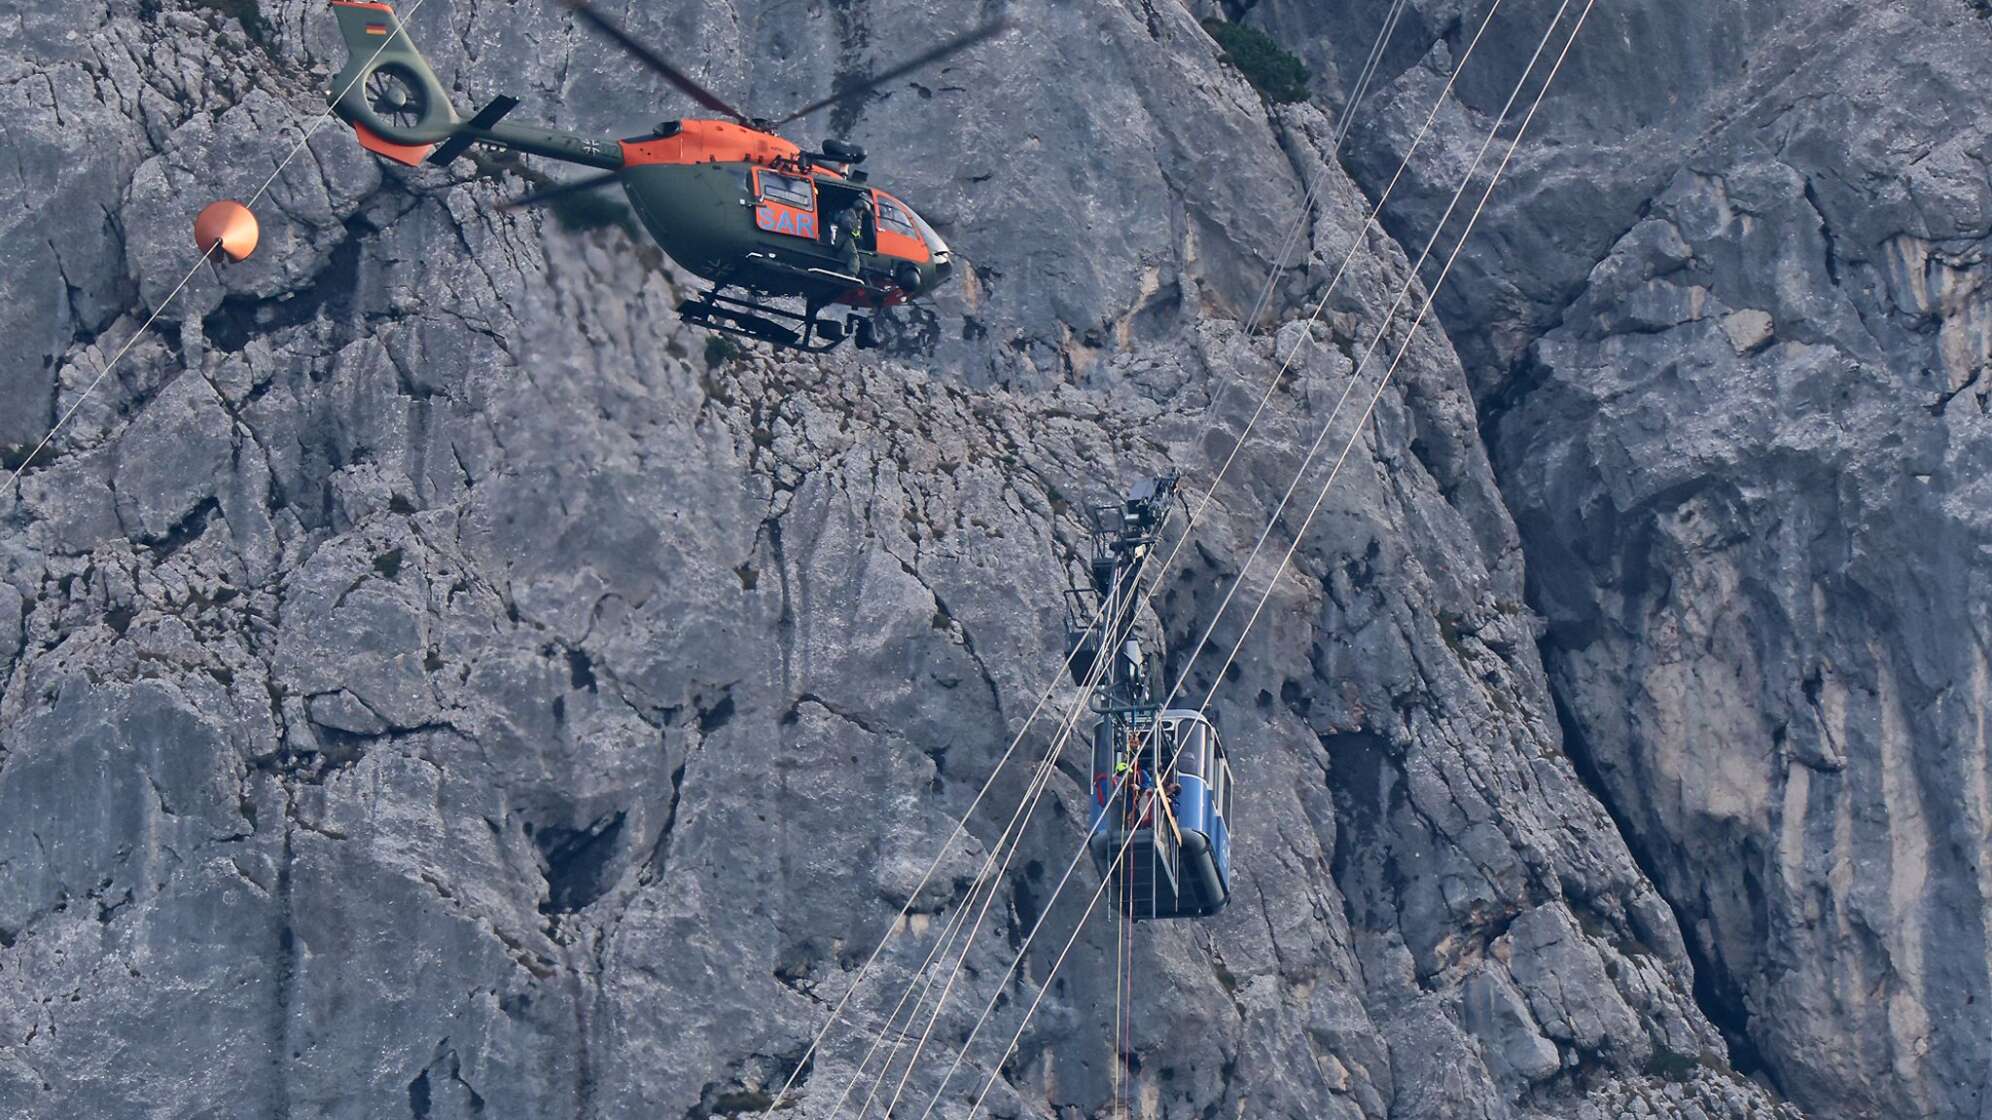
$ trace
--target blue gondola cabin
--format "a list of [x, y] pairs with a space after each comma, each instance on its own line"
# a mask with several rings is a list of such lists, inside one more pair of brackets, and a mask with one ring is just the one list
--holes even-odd
[[1223, 907], [1229, 898], [1229, 831], [1232, 777], [1217, 727], [1199, 711], [1145, 709], [1102, 720], [1095, 728], [1090, 850], [1116, 901], [1135, 919], [1209, 916]]

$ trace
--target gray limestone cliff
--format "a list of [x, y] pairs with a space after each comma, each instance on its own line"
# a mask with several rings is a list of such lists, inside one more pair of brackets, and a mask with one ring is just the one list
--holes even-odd
[[[1199, 495], [1238, 443], [1236, 460], [1153, 601], [1175, 667], [1216, 623], [1188, 686], [1214, 690], [1240, 780], [1233, 904], [1213, 920], [1142, 927], [1132, 1078], [1144, 1117], [1990, 1118], [1988, 510], [1988, 22], [1970, 0], [1750, 0], [1695, 14], [1650, 0], [1598, 4], [1426, 323], [1413, 261], [1558, 5], [1506, 0], [1377, 223], [1365, 222], [1489, 5], [1411, 0], [1340, 155], [1327, 149], [1389, 0], [1012, 5], [1013, 31], [818, 124], [870, 147], [875, 174], [941, 229], [967, 265], [929, 307], [895, 313], [882, 354], [723, 354], [674, 312], [694, 282], [628, 228], [494, 208], [527, 184], [501, 165], [383, 166], [328, 123], [285, 165], [342, 54], [317, 1], [116, 0], [0, 12], [0, 453], [9, 469], [79, 399], [76, 417], [0, 502], [0, 1117], [753, 1116], [792, 1070], [1011, 741], [1040, 758], [1052, 727], [1026, 720], [1062, 658], [1059, 590], [1077, 569], [1084, 503], [1170, 467]], [[1050, 967], [1097, 881], [1086, 864], [1055, 899], [1086, 806], [1085, 762], [1065, 757], [905, 1098], [958, 1118], [993, 1075], [985, 1115], [1069, 1119], [1104, 1115], [1112, 1076], [1112, 929], [1096, 916], [1055, 978]], [[932, 0], [629, 6], [620, 16], [737, 103], [794, 104], [987, 12]], [[506, 90], [561, 127], [627, 136], [688, 108], [549, 4], [403, 3], [423, 50], [465, 104]], [[783, 1114], [825, 1117], [1025, 788], [1014, 762], [928, 888]], [[196, 275], [87, 401], [83, 391], [190, 267], [190, 215], [273, 174], [256, 258]], [[1198, 24], [1220, 14], [1264, 29], [1316, 68], [1312, 102], [1269, 106]], [[1252, 543], [1351, 382], [1326, 444], [1354, 452], [1303, 535], [1322, 461], [1249, 569]], [[1304, 235], [1265, 331], [1240, 327], [1314, 181]], [[940, 1078], [987, 1000], [1001, 1005], [947, 1085]], [[1407, 355], [1364, 425], [1355, 413], [1400, 345]], [[1048, 908], [1047, 936], [1006, 981], [1018, 943]], [[1241, 444], [1262, 391], [1293, 347], [1300, 355]], [[1351, 245], [1350, 272], [1306, 320]], [[1014, 1055], [1001, 1046], [1044, 990]]]

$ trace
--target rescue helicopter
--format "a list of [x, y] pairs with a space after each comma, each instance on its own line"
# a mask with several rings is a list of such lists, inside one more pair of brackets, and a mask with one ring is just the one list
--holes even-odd
[[[578, 18], [721, 119], [666, 120], [648, 134], [616, 140], [505, 122], [518, 99], [501, 94], [467, 118], [461, 117], [389, 4], [372, 0], [330, 0], [349, 59], [332, 81], [331, 107], [369, 152], [404, 165], [447, 165], [477, 144], [597, 168], [597, 173], [523, 196], [508, 205], [532, 205], [580, 191], [620, 184], [645, 230], [676, 263], [714, 285], [678, 308], [687, 322], [797, 350], [825, 352], [850, 337], [861, 350], [878, 345], [872, 316], [879, 310], [917, 299], [946, 282], [955, 267], [946, 242], [905, 202], [867, 181], [863, 147], [833, 138], [811, 152], [777, 134], [776, 128], [857, 97], [990, 38], [1005, 27], [1001, 19], [976, 28], [870, 78], [774, 119], [749, 116], [726, 102], [580, 0], [562, 0]], [[822, 313], [833, 305], [851, 308], [841, 322]], [[801, 299], [801, 313], [769, 301]]]

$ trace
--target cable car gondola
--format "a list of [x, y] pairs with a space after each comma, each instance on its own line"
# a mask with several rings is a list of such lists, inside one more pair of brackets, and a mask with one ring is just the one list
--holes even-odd
[[1093, 761], [1093, 805], [1089, 845], [1096, 864], [1132, 919], [1208, 917], [1228, 903], [1232, 777], [1217, 725], [1196, 709], [1146, 709], [1117, 712], [1095, 725]]

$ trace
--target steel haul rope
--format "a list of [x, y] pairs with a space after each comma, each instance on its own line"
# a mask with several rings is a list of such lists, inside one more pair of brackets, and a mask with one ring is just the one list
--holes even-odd
[[[993, 889], [984, 899], [966, 943], [939, 997], [896, 1089], [884, 1112], [890, 1116], [904, 1092], [912, 1073], [959, 975], [968, 953], [995, 898]], [[1083, 697], [1099, 682], [1112, 661], [1102, 655], [1090, 666], [1080, 699], [1061, 722], [1047, 756], [1053, 758], [1062, 755], [1065, 743], [1069, 742], [1086, 707]], [[1031, 807], [1025, 812], [1026, 820], [1042, 798], [1046, 786], [1042, 783], [1027, 795]], [[1003, 870], [999, 870], [996, 881], [1000, 883], [1003, 872], [1020, 846], [1022, 833], [1020, 829], [1004, 860]], [[862, 1107], [859, 1116], [865, 1115]]]
[[[1234, 442], [1225, 460], [1189, 515], [1188, 524], [1158, 569], [1156, 577], [1144, 591], [1138, 591], [1137, 611], [1149, 601], [1194, 528], [1203, 510], [1207, 508], [1224, 477], [1228, 472], [1278, 385], [1302, 348], [1310, 341], [1304, 332], [1296, 341], [1274, 376], [1269, 380], [1256, 409]], [[1409, 165], [1410, 160], [1429, 132], [1461, 72], [1482, 40], [1503, 0], [1494, 0], [1472, 39], [1447, 78], [1423, 124], [1402, 158], [1385, 190], [1368, 210], [1362, 229], [1377, 219]], [[802, 1070], [835, 1024], [844, 1005], [863, 981], [866, 974], [909, 911], [913, 901], [910, 897], [908, 902], [885, 936], [874, 949], [857, 976], [833, 1009], [831, 1015], [811, 1043], [768, 1109], [761, 1114], [762, 1120], [766, 1120], [791, 1088]], [[955, 839], [959, 837], [974, 810], [993, 783], [1045, 702], [1057, 690], [1057, 676], [1041, 695], [1017, 735], [948, 839], [921, 882], [922, 887], [943, 859]], [[1362, 246], [1362, 237], [1353, 238], [1337, 270], [1314, 307], [1308, 321], [1311, 328]], [[1326, 422], [1331, 425], [1349, 396], [1350, 389], [1345, 389]], [[1085, 689], [1081, 689], [1073, 715], [1076, 720], [1078, 706], [1084, 705]], [[1069, 655], [1059, 671], [1061, 677], [1069, 669], [1072, 659]], [[929, 954], [928, 965], [935, 959], [934, 954]], [[1100, 619], [1097, 614], [1093, 620], [1096, 625]]]
[[[1500, 180], [1527, 130], [1529, 124], [1542, 103], [1568, 55], [1569, 50], [1575, 39], [1577, 33], [1595, 4], [1595, 0], [1587, 0], [1585, 5], [1548, 74], [1542, 86], [1509, 147], [1507, 152], [1483, 193], [1458, 243], [1454, 248], [1440, 274], [1439, 278], [1432, 286], [1418, 317], [1398, 354], [1397, 359], [1379, 382], [1377, 390], [1372, 394], [1370, 405], [1351, 437], [1349, 446], [1360, 436], [1361, 428], [1375, 404], [1380, 398], [1383, 388], [1387, 386], [1389, 378], [1415, 338], [1416, 327], [1422, 324], [1424, 315], [1428, 312], [1439, 290], [1450, 271], [1492, 193]], [[1036, 999], [1032, 1002], [1009, 1045], [1013, 1048], [1045, 994], [1050, 988], [1050, 981], [1062, 964], [1079, 935], [1105, 889], [1106, 882], [1103, 878], [1101, 886], [1096, 889], [1072, 934], [1064, 945], [1040, 989]], [[1569, 0], [1565, 0], [1564, 4], [1559, 8], [1530, 62], [1529, 66], [1524, 72], [1502, 113], [1496, 118], [1494, 129], [1490, 131], [1490, 139], [1482, 148], [1482, 153], [1491, 143], [1492, 135], [1496, 132], [1519, 96], [1542, 53], [1546, 49], [1569, 6]], [[1008, 974], [1014, 972], [1043, 926], [1045, 919], [1049, 917], [1051, 908], [1069, 880], [1078, 863], [1083, 856], [1085, 849], [1083, 843], [1069, 864], [1045, 905], [1039, 920], [1026, 938], [1002, 983], [1007, 983]], [[992, 1000], [971, 1032], [954, 1064], [943, 1078], [941, 1088], [923, 1116], [930, 1114], [934, 1106], [938, 1104], [940, 1093], [944, 1092], [947, 1081], [951, 1079], [953, 1073], [959, 1066], [969, 1047], [994, 1008], [996, 1002]], [[1455, 204], [1470, 184], [1473, 175], [1478, 169], [1478, 158], [1470, 169], [1455, 194], [1454, 198]], [[978, 1109], [993, 1084], [995, 1074], [992, 1072], [990, 1080], [976, 1100], [974, 1108]], [[1171, 700], [1187, 678], [1190, 666], [1186, 666], [1171, 694]], [[1408, 291], [1410, 286], [1416, 279], [1415, 268], [1407, 278], [1404, 290]], [[1434, 239], [1443, 227], [1442, 221], [1434, 232]], [[1224, 670], [1220, 669], [1216, 679], [1221, 680]], [[1331, 486], [1335, 476], [1331, 475], [1327, 482]], [[1304, 462], [1300, 470], [1304, 472], [1308, 464]], [[1173, 767], [1176, 759], [1172, 758], [1168, 766]], [[1349, 448], [1345, 447], [1343, 454], [1345, 459]], [[1120, 783], [1116, 783], [1115, 788], [1116, 794], [1120, 787]], [[1381, 330], [1388, 331], [1387, 321]], [[1262, 597], [1260, 607], [1262, 608], [1266, 597]], [[1126, 845], [1124, 843], [1121, 855], [1125, 854]], [[1321, 496], [1325, 499], [1326, 485]], [[1317, 497], [1316, 509], [1321, 499]], [[1242, 569], [1240, 575], [1241, 581], [1244, 574]], [[1004, 1058], [999, 1057], [998, 1066]], [[1238, 647], [1234, 645], [1234, 656]], [[1258, 612], [1254, 611], [1254, 620]], [[1267, 597], [1271, 590], [1269, 585]], [[1227, 661], [1226, 670], [1230, 666]]]
[[[931, 970], [935, 960], [944, 959], [954, 950], [956, 940], [979, 896], [993, 895], [1000, 885], [1000, 878], [993, 873], [998, 856], [1006, 847], [1022, 813], [1025, 802], [1021, 801], [997, 844], [992, 847], [971, 886], [927, 958], [913, 974], [905, 990], [886, 1019], [884, 1028], [860, 1060], [831, 1114], [840, 1112], [888, 1032], [894, 1035], [894, 1041], [882, 1064], [872, 1089], [859, 1109], [861, 1115], [869, 1106], [909, 1038], [908, 1032], [938, 974]], [[896, 1026], [899, 1014], [910, 996], [913, 1008], [903, 1030]], [[1043, 773], [1046, 765], [1041, 763], [1034, 775]], [[1047, 752], [1047, 762], [1056, 757]]]
[[[1045, 757], [1038, 770], [1038, 776], [1027, 788], [1003, 833], [987, 855], [977, 881], [978, 885], [985, 880], [990, 884], [989, 891], [983, 898], [976, 925], [979, 929], [981, 914], [985, 914], [1001, 881], [1002, 870], [998, 870], [992, 877], [989, 873], [991, 868], [1006, 849], [1013, 853], [1017, 843], [1021, 841], [1022, 827], [1017, 827], [1020, 817], [1027, 822], [1029, 815], [1034, 809], [1056, 761], [1062, 754], [1064, 746], [1083, 706], [1084, 693], [1094, 685], [1105, 668], [1105, 662], [1100, 662], [1090, 667], [1081, 691], [1081, 705], [1068, 712], [1048, 744]], [[970, 895], [965, 897], [948, 932], [936, 945], [920, 968], [909, 981], [906, 991], [900, 998], [886, 1024], [887, 1031], [892, 1030], [892, 1023], [897, 1021], [898, 1012], [917, 985], [922, 993], [914, 999], [914, 1008], [907, 1024], [909, 1029], [912, 1021], [918, 1017], [920, 1007], [924, 1003], [927, 991], [931, 990], [931, 977], [923, 984], [919, 983], [922, 974], [938, 960], [943, 959], [950, 953], [962, 921], [974, 904], [975, 891], [971, 890]], [[883, 1039], [882, 1034], [867, 1051], [850, 1081], [829, 1115], [833, 1116], [840, 1112], [857, 1082], [863, 1075], [863, 1067], [869, 1063], [871, 1056]], [[880, 1070], [872, 1090], [859, 1109], [859, 1116], [864, 1114], [880, 1088], [905, 1040], [903, 1036], [896, 1040], [893, 1050]], [[1078, 650], [1069, 653], [1061, 670], [1061, 675], [1069, 669], [1073, 658], [1077, 656]], [[1052, 686], [1040, 699], [1039, 706], [1057, 687], [1057, 678], [1053, 679]], [[923, 1032], [921, 1047], [916, 1047], [914, 1059], [909, 1059], [909, 1070], [924, 1044], [925, 1036]], [[995, 777], [994, 773], [984, 785], [984, 794], [993, 784]], [[1028, 727], [1028, 719], [1024, 730], [1020, 730], [1018, 740], [1012, 744], [1012, 751]], [[1005, 870], [1008, 864], [1008, 856], [1003, 856]], [[961, 954], [964, 960], [967, 950], [965, 946]], [[958, 971], [960, 964], [959, 959], [956, 966]], [[818, 1032], [820, 1041], [823, 1032]], [[968, 817], [965, 813], [963, 825]], [[974, 939], [971, 932], [970, 943]], [[978, 794], [977, 802], [982, 797]]]
[[[1398, 355], [1372, 395], [1369, 405], [1341, 454], [1344, 459], [1360, 434], [1362, 427], [1388, 383], [1389, 378], [1415, 338], [1415, 330], [1431, 307], [1444, 280], [1450, 271], [1494, 189], [1502, 176], [1528, 127], [1564, 62], [1579, 30], [1595, 5], [1596, 0], [1587, 0], [1562, 49], [1550, 70], [1542, 88], [1538, 93], [1500, 165], [1487, 187], [1461, 235], [1460, 240], [1449, 257], [1437, 280], [1433, 284], [1421, 310], [1417, 322], [1413, 324], [1412, 334], [1407, 336], [1404, 347], [1400, 348]], [[1088, 916], [1096, 905], [1101, 892], [1096, 889], [1072, 936], [1062, 948], [1038, 994], [1033, 1001], [998, 1061], [996, 1070], [992, 1070], [991, 1076], [971, 1107], [970, 1116], [978, 1112], [989, 1091], [993, 1086], [996, 1075], [1000, 1070], [1000, 1062], [1006, 1059], [1009, 1051], [1014, 1048], [1046, 992], [1050, 990], [1050, 982], [1058, 971]], [[1315, 505], [1316, 510], [1336, 477], [1332, 473], [1324, 485]], [[1259, 608], [1263, 608], [1264, 603], [1270, 596], [1273, 585], [1269, 584], [1267, 592], [1261, 599]], [[1229, 659], [1226, 664], [1214, 678], [1221, 681], [1224, 670], [1229, 668]], [[1296, 542], [1306, 533], [1304, 528], [1296, 536]], [[1559, 9], [1556, 23], [1560, 21], [1563, 9]], [[1258, 608], [1251, 617], [1256, 620]], [[1238, 647], [1234, 646], [1233, 653], [1234, 658]], [[1341, 465], [1338, 459], [1337, 472]], [[1291, 548], [1288, 554], [1289, 559], [1292, 553]], [[1241, 633], [1240, 645], [1244, 638]], [[1533, 70], [1533, 60], [1529, 70]], [[1529, 72], [1525, 71], [1524, 80]], [[1056, 890], [1053, 897], [1055, 901]]]
[[[760, 1114], [760, 1120], [771, 1117], [838, 1021], [845, 1006], [859, 988], [887, 944], [905, 920], [920, 892], [944, 859], [1045, 704], [1057, 690], [1058, 680], [1068, 672], [1072, 659], [1069, 655], [1043, 692], [967, 810], [946, 839], [920, 883], [859, 970], [766, 1110]], [[1309, 341], [1304, 331], [1267, 385], [1256, 408], [1233, 443], [1229, 453], [1189, 516], [1186, 528], [1156, 571], [1156, 577], [1140, 595], [1137, 610], [1148, 602], [1222, 482], [1301, 347]], [[1361, 229], [1376, 221], [1430, 130], [1457, 80], [1488, 29], [1503, 0], [1494, 0], [1468, 45], [1453, 68], [1411, 145], [1407, 148], [1385, 190], [1369, 208]], [[1364, 242], [1358, 233], [1309, 317], [1310, 328], [1321, 312]], [[1346, 389], [1328, 419], [1331, 424], [1349, 395]], [[1076, 703], [1084, 704], [1084, 689]]]
[[[910, 1029], [936, 976], [928, 971], [936, 961], [947, 959], [971, 910], [976, 909], [976, 896], [981, 895], [983, 912], [1000, 887], [1002, 870], [1007, 868], [1007, 856], [1022, 833], [1021, 823], [1027, 823], [1030, 808], [1037, 802], [1033, 791], [1041, 790], [1051, 774], [1063, 743], [1054, 736], [997, 842], [989, 850], [973, 884], [941, 938], [912, 977], [885, 1024], [890, 1032], [909, 996], [913, 997], [913, 1007], [905, 1026]], [[871, 1090], [858, 1110], [860, 1115], [867, 1111], [907, 1040], [905, 1035], [900, 1033], [880, 1069]], [[883, 1040], [882, 1034], [867, 1050], [829, 1115], [837, 1115], [863, 1075], [863, 1070]], [[1002, 869], [997, 866], [999, 858], [1003, 860]], [[920, 995], [912, 995], [917, 986]]]
[[[39, 454], [69, 422], [135, 343], [148, 332], [153, 324], [220, 247], [217, 241], [203, 251], [192, 267], [87, 385], [84, 390], [0, 487], [0, 496], [12, 488]], [[245, 207], [253, 207], [332, 113], [327, 109], [315, 114], [310, 125], [290, 151], [250, 197]], [[389, 34], [368, 61], [369, 65], [383, 53], [396, 36]], [[395, 35], [405, 33], [405, 22], [389, 12], [387, 17], [395, 21]], [[333, 100], [342, 99], [360, 81], [357, 75]], [[406, 16], [411, 19], [427, 0], [415, 0]], [[365, 67], [358, 73], [364, 76]]]
[[[1242, 325], [1247, 334], [1255, 330], [1279, 283], [1279, 278], [1300, 235], [1307, 227], [1312, 216], [1314, 203], [1327, 175], [1327, 160], [1310, 180], [1295, 218], [1288, 226], [1281, 249], [1266, 282]], [[1333, 143], [1326, 154], [1328, 161], [1337, 158], [1353, 121], [1408, 0], [1394, 0], [1348, 100], [1339, 116]]]
[[[1301, 347], [1307, 344], [1307, 339], [1303, 337], [1296, 341], [1274, 376], [1269, 381], [1254, 412], [1241, 431], [1212, 481], [1201, 496], [1196, 507], [1189, 515], [1189, 524], [1159, 568], [1155, 580], [1149, 584], [1149, 590], [1141, 594], [1141, 604], [1145, 605], [1152, 596], [1153, 589], [1158, 586], [1187, 539], [1188, 533], [1212, 500], [1216, 489], [1223, 480], [1279, 384], [1297, 356]], [[1429, 133], [1438, 113], [1443, 106], [1445, 97], [1451, 92], [1459, 74], [1471, 58], [1501, 5], [1502, 0], [1494, 0], [1472, 39], [1444, 84], [1432, 108], [1395, 171], [1385, 189], [1369, 209], [1361, 228], [1365, 229], [1378, 218], [1383, 207], [1388, 201], [1409, 165], [1410, 160]], [[1310, 326], [1316, 320], [1362, 246], [1361, 236], [1352, 239], [1350, 247], [1316, 304], [1308, 321]], [[1056, 676], [1051, 685], [1040, 697], [1033, 709], [1032, 715], [1026, 719], [1024, 729], [1020, 730], [1018, 739], [1013, 741], [1011, 748], [1013, 750], [1044, 703], [1056, 689]], [[1349, 395], [1346, 389], [1329, 418], [1330, 424]], [[993, 782], [996, 774], [1006, 762], [1010, 752], [1006, 751], [1003, 759], [999, 761], [989, 780]], [[832, 1019], [819, 1034], [817, 1041], [819, 1045], [822, 1036], [835, 1021], [836, 1014], [834, 1009]], [[949, 846], [945, 843], [941, 855], [936, 860], [936, 867]], [[1060, 668], [1060, 676], [1070, 665], [1069, 656], [1065, 665]], [[975, 806], [972, 802], [969, 814], [973, 812]], [[865, 971], [861, 967], [860, 974], [861, 979]], [[1083, 700], [1084, 688], [1080, 692]]]

